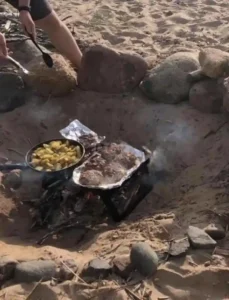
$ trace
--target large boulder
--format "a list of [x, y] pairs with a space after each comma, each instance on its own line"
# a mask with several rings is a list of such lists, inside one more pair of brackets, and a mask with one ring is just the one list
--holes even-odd
[[29, 91], [24, 87], [24, 84], [21, 77], [14, 73], [12, 73], [0, 72], [0, 93], [1, 97], [0, 106], [0, 112], [7, 112], [12, 110], [24, 104], [27, 100], [29, 95]]
[[223, 91], [217, 80], [211, 79], [207, 79], [194, 84], [192, 87], [189, 94], [189, 101], [192, 106], [198, 110], [204, 113], [220, 113], [223, 102]]
[[128, 92], [137, 87], [145, 75], [147, 70], [147, 64], [139, 55], [131, 54], [121, 53], [105, 47], [99, 45], [95, 45], [88, 49], [83, 56], [82, 61], [81, 67], [78, 74], [78, 81], [79, 87], [85, 90], [90, 90], [103, 93], [117, 93]]
[[229, 53], [223, 51], [218, 49], [212, 48], [208, 48], [201, 50], [199, 54], [199, 60], [202, 71], [205, 75], [211, 78], [216, 78], [225, 77], [229, 76]]
[[191, 83], [188, 79], [188, 74], [193, 71], [197, 70], [199, 68], [199, 64], [196, 53], [181, 52], [172, 55], [165, 60], [162, 64], [151, 70], [149, 74], [144, 78], [140, 85], [140, 87], [145, 94], [151, 99], [157, 102], [172, 104], [180, 102], [188, 98], [190, 87], [191, 89]]
[[56, 97], [63, 96], [71, 92], [76, 86], [76, 74], [74, 70], [68, 61], [62, 56], [58, 54], [52, 54], [53, 64], [52, 68], [47, 67], [43, 61], [42, 57], [38, 57], [29, 62], [26, 66], [30, 73], [28, 75], [22, 74], [25, 83], [39, 94], [43, 96], [47, 96], [51, 95]]

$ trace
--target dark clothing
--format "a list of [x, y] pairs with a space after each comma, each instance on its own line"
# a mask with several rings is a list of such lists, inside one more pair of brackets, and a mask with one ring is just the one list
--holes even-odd
[[[32, 0], [30, 1], [31, 11], [31, 15], [34, 21], [36, 21], [44, 18], [49, 15], [52, 11], [52, 9], [48, 1], [49, 0]], [[18, 8], [19, 0], [6, 0], [6, 2], [7, 2], [16, 8]]]

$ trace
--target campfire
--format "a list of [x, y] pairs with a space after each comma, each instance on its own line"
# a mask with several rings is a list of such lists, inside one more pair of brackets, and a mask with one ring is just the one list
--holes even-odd
[[[37, 243], [41, 244], [50, 236], [56, 234], [65, 229], [75, 227], [80, 228], [89, 226], [85, 215], [89, 216], [93, 214], [99, 216], [104, 210], [117, 222], [122, 220], [130, 214], [133, 210], [145, 197], [153, 189], [153, 184], [149, 177], [149, 173], [148, 164], [150, 160], [150, 151], [140, 151], [124, 143], [109, 143], [105, 141], [105, 137], [101, 137], [76, 120], [60, 132], [65, 139], [59, 139], [59, 146], [60, 147], [67, 147], [62, 144], [67, 142], [70, 148], [78, 147], [77, 151], [81, 151], [82, 157], [78, 159], [76, 164], [66, 166], [67, 154], [64, 156], [65, 160], [63, 169], [56, 171], [49, 169], [46, 171], [40, 166], [35, 166], [30, 162], [35, 162], [39, 165], [39, 153], [43, 153], [45, 158], [50, 155], [50, 159], [49, 166], [53, 159], [52, 154], [47, 155], [45, 151], [52, 151], [48, 144], [49, 142], [55, 149], [58, 144], [55, 140], [46, 142], [32, 148], [26, 156], [26, 163], [20, 166], [19, 164], [13, 165], [9, 164], [0, 166], [2, 170], [7, 170], [15, 168], [32, 168], [34, 172], [41, 174], [42, 188], [39, 197], [27, 199], [26, 203], [30, 206], [30, 210], [32, 218], [32, 229], [48, 228], [48, 233]], [[93, 227], [94, 223], [89, 225]], [[42, 144], [46, 149], [41, 147]]]

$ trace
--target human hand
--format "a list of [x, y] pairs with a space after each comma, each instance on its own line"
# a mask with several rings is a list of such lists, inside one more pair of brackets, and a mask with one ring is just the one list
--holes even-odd
[[27, 35], [30, 34], [32, 35], [35, 40], [36, 40], [36, 30], [34, 21], [33, 21], [31, 16], [29, 12], [27, 11], [21, 11], [19, 17], [20, 20], [22, 24], [24, 30]]
[[4, 34], [0, 33], [0, 59], [4, 58], [5, 59], [8, 54], [8, 50], [6, 44], [6, 42]]

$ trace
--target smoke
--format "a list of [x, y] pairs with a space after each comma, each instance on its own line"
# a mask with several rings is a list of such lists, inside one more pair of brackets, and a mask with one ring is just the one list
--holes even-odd
[[149, 168], [158, 171], [164, 170], [168, 164], [166, 156], [162, 148], [161, 147], [157, 147], [153, 152], [150, 159]]
[[[195, 122], [192, 117], [186, 118], [186, 115], [183, 111], [178, 114], [180, 107], [171, 107], [170, 111], [168, 111], [166, 106], [164, 111], [157, 114], [154, 112], [154, 118], [151, 117], [151, 122], [149, 127], [148, 125], [148, 132], [145, 132], [145, 135], [148, 140], [147, 147], [152, 153], [150, 158], [150, 162], [148, 166], [150, 175], [146, 178], [142, 178], [144, 182], [151, 185], [156, 183], [159, 181], [163, 181], [168, 178], [168, 175], [172, 175], [184, 167], [193, 155], [195, 146], [198, 141], [199, 136], [196, 131]], [[146, 121], [149, 117], [149, 112], [144, 111], [144, 119], [141, 114], [140, 122], [142, 127], [142, 120]]]
[[56, 104], [55, 103], [53, 100], [52, 102], [48, 102], [43, 105], [38, 105], [35, 103], [31, 108], [30, 106], [27, 112], [27, 118], [29, 118], [31, 122], [31, 123], [35, 124], [39, 124], [39, 123], [44, 121], [48, 121], [49, 124], [55, 124], [58, 119], [58, 123], [63, 117], [62, 109], [60, 105]]

